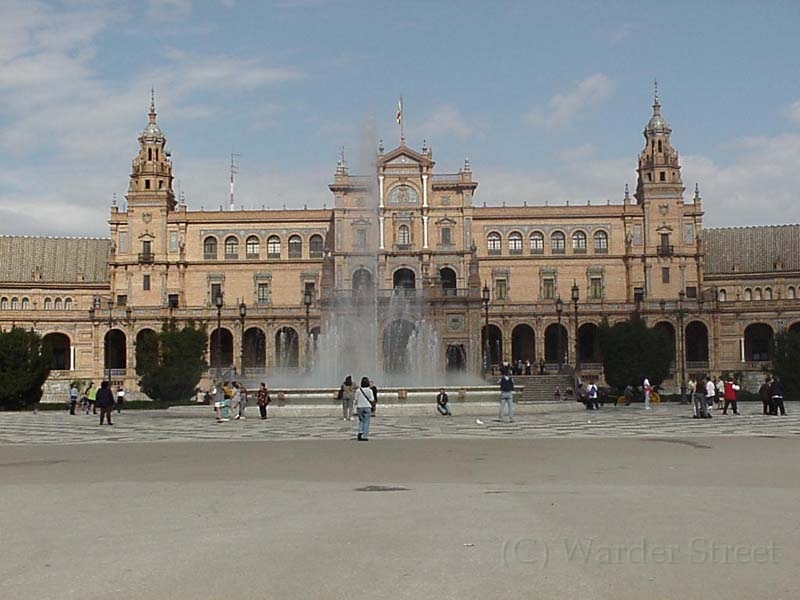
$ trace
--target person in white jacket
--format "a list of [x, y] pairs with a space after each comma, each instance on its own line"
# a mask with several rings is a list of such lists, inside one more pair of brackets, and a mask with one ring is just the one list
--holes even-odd
[[362, 377], [359, 388], [355, 390], [355, 403], [358, 420], [358, 441], [368, 441], [372, 406], [374, 401], [373, 393], [370, 385], [370, 381], [368, 377]]

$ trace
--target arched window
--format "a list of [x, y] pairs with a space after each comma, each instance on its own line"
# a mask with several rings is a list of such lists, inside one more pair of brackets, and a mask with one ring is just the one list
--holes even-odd
[[4, 297], [0, 299], [0, 310], [8, 310], [9, 306], [9, 301], [7, 297]]
[[726, 302], [727, 300], [727, 293], [725, 289], [720, 289], [718, 292], [718, 300], [721, 302]]
[[238, 259], [238, 240], [235, 236], [230, 236], [225, 239], [225, 260], [234, 260]]
[[409, 227], [403, 224], [399, 226], [398, 231], [398, 245], [402, 246], [406, 246], [410, 244], [410, 240]]
[[19, 310], [19, 300], [17, 297], [13, 297], [11, 301], [11, 310]]
[[539, 232], [533, 232], [530, 237], [530, 254], [544, 254], [544, 235]]
[[309, 241], [309, 254], [310, 258], [322, 258], [324, 249], [324, 244], [322, 236], [314, 234], [316, 235], [312, 235]]
[[787, 298], [790, 299], [796, 299], [796, 291], [794, 287], [793, 286], [789, 286], [787, 292]]
[[295, 259], [302, 258], [302, 238], [298, 235], [294, 235], [289, 238], [288, 243], [288, 250], [289, 258]]
[[514, 255], [518, 255], [522, 254], [523, 245], [522, 238], [522, 234], [518, 232], [512, 232], [509, 236], [509, 254]]
[[587, 237], [584, 231], [575, 231], [572, 236], [572, 241], [573, 253], [586, 253], [587, 245]]
[[600, 254], [604, 254], [608, 252], [608, 234], [604, 231], [596, 231], [593, 236], [594, 244], [594, 252]]
[[73, 302], [71, 298], [66, 298], [64, 304], [64, 309], [67, 310], [72, 310], [73, 306]]
[[768, 287], [764, 289], [764, 300], [772, 300], [772, 292], [771, 288]]
[[489, 255], [501, 255], [501, 237], [499, 233], [495, 232], [490, 232], [487, 237], [487, 247]]
[[760, 288], [755, 288], [754, 293], [753, 299], [756, 301], [761, 301], [762, 299], [762, 292]]
[[55, 301], [54, 306], [55, 310], [62, 310], [63, 307], [61, 298], [56, 298]]
[[255, 259], [259, 258], [260, 250], [260, 245], [258, 237], [254, 236], [249, 236], [246, 240], [246, 259]]
[[563, 254], [565, 251], [565, 236], [563, 232], [557, 231], [551, 235], [551, 249], [553, 254]]
[[44, 310], [51, 310], [52, 308], [52, 301], [49, 297], [44, 299]]
[[279, 236], [269, 236], [267, 243], [267, 257], [271, 259], [279, 259], [281, 255], [281, 242]]
[[747, 301], [752, 301], [753, 297], [752, 294], [752, 290], [749, 288], [745, 288], [744, 293], [744, 300]]
[[30, 302], [28, 298], [27, 297], [23, 297], [22, 302], [22, 310], [29, 310], [30, 304]]
[[210, 236], [205, 239], [203, 244], [204, 260], [217, 260], [217, 242], [216, 238]]

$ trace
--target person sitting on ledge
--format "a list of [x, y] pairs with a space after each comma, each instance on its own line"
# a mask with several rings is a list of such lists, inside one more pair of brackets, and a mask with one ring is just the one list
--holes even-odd
[[437, 409], [439, 413], [443, 416], [452, 416], [449, 406], [449, 400], [448, 395], [444, 388], [441, 388], [438, 394], [436, 399], [437, 403]]

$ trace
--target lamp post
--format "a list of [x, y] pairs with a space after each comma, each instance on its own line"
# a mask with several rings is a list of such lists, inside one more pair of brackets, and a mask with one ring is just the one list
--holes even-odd
[[578, 318], [579, 289], [574, 279], [574, 281], [571, 290], [571, 299], [574, 304], [575, 318], [575, 370], [577, 373], [579, 366], [579, 339], [578, 335], [579, 331]]
[[105, 362], [106, 379], [110, 384], [111, 376], [110, 338], [111, 329], [113, 326], [113, 311], [114, 305], [113, 300], [109, 298], [107, 302], [108, 312], [108, 329], [105, 340], [104, 346]]
[[484, 372], [488, 372], [489, 368], [490, 355], [489, 336], [489, 312], [490, 290], [487, 284], [485, 282], [482, 292], [482, 299], [485, 315], [484, 340], [484, 358], [483, 362]]
[[558, 328], [557, 333], [558, 333], [557, 340], [557, 349], [558, 371], [562, 371], [563, 356], [562, 337], [561, 320], [563, 309], [563, 302], [560, 297], [557, 298], [555, 303], [557, 315]]
[[305, 348], [305, 368], [307, 374], [310, 370], [311, 365], [310, 362], [310, 307], [312, 304], [314, 299], [310, 289], [306, 288], [303, 297], [303, 303], [305, 307], [305, 327], [306, 331]]
[[[678, 295], [677, 308], [675, 312], [678, 322], [678, 334], [677, 338], [678, 346], [678, 376], [680, 380], [679, 385], [682, 405], [687, 403], [687, 394], [685, 370], [685, 342], [684, 319], [686, 312], [684, 305], [685, 292], [681, 290]], [[659, 302], [662, 312], [665, 312], [666, 302], [663, 299]], [[693, 393], [694, 389], [689, 391]]]
[[244, 339], [245, 325], [247, 309], [245, 302], [242, 299], [239, 304], [239, 317], [241, 329], [240, 363], [241, 373], [243, 377], [245, 372], [244, 361]]
[[217, 367], [217, 373], [218, 379], [221, 375], [221, 351], [222, 353], [221, 344], [221, 313], [224, 301], [221, 291], [215, 298], [215, 304], [217, 311], [217, 337], [215, 346], [215, 350]]

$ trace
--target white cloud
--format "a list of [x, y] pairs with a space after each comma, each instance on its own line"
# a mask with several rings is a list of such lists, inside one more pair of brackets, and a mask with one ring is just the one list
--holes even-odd
[[800, 99], [786, 107], [785, 112], [785, 116], [791, 121], [796, 124], [800, 125]]
[[595, 104], [607, 98], [612, 94], [614, 85], [611, 79], [603, 74], [594, 74], [581, 81], [575, 88], [568, 92], [557, 94], [548, 101], [546, 108], [533, 108], [526, 117], [533, 126], [549, 129], [559, 129], [569, 124], [583, 112]]
[[151, 19], [172, 20], [186, 16], [191, 12], [192, 6], [192, 0], [148, 0], [147, 16]]
[[474, 135], [477, 131], [476, 125], [468, 121], [457, 108], [451, 105], [440, 105], [433, 110], [429, 117], [417, 125], [415, 124], [411, 129], [412, 136], [418, 133], [434, 138], [437, 136], [444, 137], [451, 136], [460, 139], [464, 139]]

